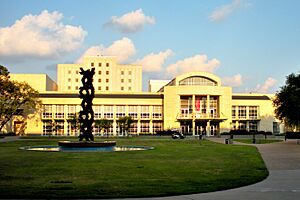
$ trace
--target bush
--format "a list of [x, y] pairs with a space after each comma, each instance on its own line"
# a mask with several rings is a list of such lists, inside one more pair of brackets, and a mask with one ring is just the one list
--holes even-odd
[[17, 135], [13, 132], [10, 132], [6, 133], [1, 133], [0, 136], [4, 137], [7, 136], [15, 136]]
[[300, 139], [300, 132], [286, 132], [285, 135], [286, 138], [289, 139]]

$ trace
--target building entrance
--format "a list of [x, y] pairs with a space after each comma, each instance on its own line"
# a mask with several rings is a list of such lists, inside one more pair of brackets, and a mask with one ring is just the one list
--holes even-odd
[[180, 122], [180, 128], [182, 133], [186, 135], [191, 135], [193, 134], [192, 121], [182, 121], [184, 122]]

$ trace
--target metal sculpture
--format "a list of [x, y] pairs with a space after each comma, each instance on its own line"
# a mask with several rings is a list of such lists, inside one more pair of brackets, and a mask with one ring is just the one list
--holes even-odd
[[80, 130], [79, 141], [81, 141], [84, 139], [87, 141], [94, 141], [94, 137], [92, 133], [93, 128], [94, 116], [94, 112], [92, 107], [93, 103], [92, 103], [94, 96], [94, 92], [95, 92], [93, 84], [93, 76], [95, 73], [95, 68], [85, 70], [82, 68], [80, 68], [80, 73], [82, 76], [82, 80], [81, 78], [82, 83], [82, 87], [80, 87], [79, 96], [82, 100], [81, 106], [82, 108], [79, 115], [80, 126]]

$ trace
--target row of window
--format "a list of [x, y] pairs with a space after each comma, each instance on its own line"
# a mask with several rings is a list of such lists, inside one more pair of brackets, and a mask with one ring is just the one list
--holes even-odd
[[[55, 135], [71, 135], [75, 136], [79, 134], [79, 128], [71, 124], [71, 122], [68, 122], [66, 129], [67, 129], [65, 133], [65, 125], [63, 121], [43, 121], [43, 134], [46, 135], [54, 134]], [[150, 133], [150, 129], [154, 133], [163, 130], [163, 126], [162, 122], [153, 122], [152, 125], [148, 122], [141, 122], [139, 123], [135, 122], [130, 125], [129, 131], [128, 129], [129, 134], [146, 133]], [[113, 134], [114, 129], [113, 124], [107, 131], [107, 133], [102, 130], [102, 132], [100, 127], [94, 124], [93, 129], [93, 134], [98, 135], [104, 136], [106, 134]], [[123, 135], [124, 131], [116, 124], [116, 127], [115, 127], [117, 135]]]
[[232, 106], [232, 118], [235, 119], [258, 119], [258, 106]]
[[232, 129], [247, 130], [251, 132], [257, 132], [258, 130], [258, 128], [259, 122], [255, 121], [239, 121], [237, 124], [235, 123], [232, 124]]
[[[130, 116], [134, 119], [162, 119], [162, 106], [146, 106], [128, 105], [130, 106], [122, 105], [115, 105], [117, 106], [109, 105], [93, 105], [94, 114], [94, 118], [99, 119], [103, 118], [110, 119], [118, 118], [126, 116]], [[79, 112], [81, 109], [80, 105], [56, 105], [44, 104], [43, 107], [43, 111], [42, 115], [43, 119], [50, 119], [54, 118], [58, 119], [71, 118], [74, 114]]]

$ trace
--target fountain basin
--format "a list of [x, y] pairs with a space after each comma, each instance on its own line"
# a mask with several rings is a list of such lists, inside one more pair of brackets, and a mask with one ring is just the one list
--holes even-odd
[[119, 146], [93, 147], [73, 147], [53, 146], [24, 146], [26, 147], [21, 147], [18, 149], [23, 150], [32, 151], [51, 152], [113, 152], [132, 151], [136, 151], [149, 150], [154, 149], [153, 147], [141, 146]]
[[95, 142], [82, 142], [66, 141], [60, 141], [59, 140], [58, 145], [62, 147], [78, 148], [82, 148], [99, 147], [111, 147], [116, 146], [116, 142], [114, 141]]

